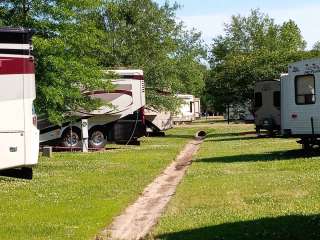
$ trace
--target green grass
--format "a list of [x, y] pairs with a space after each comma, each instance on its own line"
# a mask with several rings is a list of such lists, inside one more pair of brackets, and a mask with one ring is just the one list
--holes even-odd
[[201, 148], [181, 185], [179, 187], [177, 193], [153, 234], [154, 238], [171, 240], [172, 239], [200, 239], [234, 240], [241, 239], [277, 239], [281, 240], [304, 239], [320, 239], [320, 157], [315, 156], [311, 157], [306, 156], [294, 139], [283, 139], [257, 138], [252, 134], [243, 134], [254, 130], [252, 125], [233, 124], [229, 126], [222, 124], [213, 124], [206, 126], [213, 130]]
[[38, 167], [34, 170], [35, 175], [32, 181], [19, 180], [10, 178], [0, 177], [0, 236], [0, 240], [29, 239], [91, 239], [110, 223], [113, 217], [121, 213], [129, 203], [133, 202], [147, 185], [173, 160], [179, 151], [195, 132], [194, 128], [183, 129], [179, 128], [168, 132], [167, 137], [163, 138], [144, 138], [141, 147], [130, 146], [101, 153], [82, 154], [78, 153], [57, 153], [50, 159], [41, 157]]

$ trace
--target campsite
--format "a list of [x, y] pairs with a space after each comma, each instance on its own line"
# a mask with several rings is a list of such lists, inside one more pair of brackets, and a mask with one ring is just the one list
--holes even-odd
[[320, 104], [320, 32], [315, 31], [315, 24], [319, 19], [320, 5], [316, 0], [255, 2], [251, 0], [231, 1], [204, 1], [200, 4], [192, 0], [2, 0], [0, 4], [0, 127], [0, 239], [9, 240], [24, 239], [167, 240], [183, 239], [218, 240], [252, 239], [279, 240], [320, 240]]

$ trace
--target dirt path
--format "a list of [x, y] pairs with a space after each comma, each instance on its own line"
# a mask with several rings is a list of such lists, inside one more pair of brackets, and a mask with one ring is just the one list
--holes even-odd
[[177, 186], [183, 178], [188, 167], [191, 163], [193, 155], [197, 152], [203, 140], [199, 138], [188, 143], [175, 160], [166, 170], [149, 185], [147, 187], [135, 203], [128, 207], [123, 214], [115, 218], [112, 224], [97, 237], [97, 239], [128, 240], [136, 240], [141, 239], [147, 235], [156, 224], [159, 218], [164, 211], [166, 206], [174, 194]]

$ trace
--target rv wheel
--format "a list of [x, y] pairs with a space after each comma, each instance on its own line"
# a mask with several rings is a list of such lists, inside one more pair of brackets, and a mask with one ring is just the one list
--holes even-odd
[[304, 142], [302, 145], [302, 149], [306, 151], [308, 151], [312, 150], [312, 145], [308, 142]]
[[81, 136], [80, 131], [79, 131], [75, 129], [67, 129], [63, 135], [62, 140], [62, 146], [64, 147], [73, 148], [77, 148], [81, 147]]
[[102, 130], [96, 129], [91, 132], [89, 138], [89, 147], [94, 148], [104, 148], [106, 144], [106, 139], [105, 135]]

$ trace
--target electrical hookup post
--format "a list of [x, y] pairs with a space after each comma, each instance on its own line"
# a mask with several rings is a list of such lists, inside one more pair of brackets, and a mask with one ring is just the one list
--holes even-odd
[[88, 119], [82, 119], [81, 121], [82, 137], [82, 152], [87, 153], [89, 151], [88, 144], [88, 140], [89, 136], [88, 131]]

